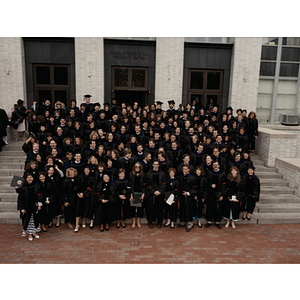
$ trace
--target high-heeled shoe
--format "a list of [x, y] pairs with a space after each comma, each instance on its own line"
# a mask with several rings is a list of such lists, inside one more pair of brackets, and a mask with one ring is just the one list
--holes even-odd
[[100, 226], [100, 231], [103, 232], [104, 232], [104, 228], [101, 228]]
[[170, 223], [167, 223], [163, 226], [165, 227], [169, 227], [170, 225]]
[[109, 230], [109, 226], [108, 229], [106, 226], [105, 230], [108, 231]]
[[122, 224], [122, 226], [121, 224], [122, 228], [126, 228], [126, 224]]

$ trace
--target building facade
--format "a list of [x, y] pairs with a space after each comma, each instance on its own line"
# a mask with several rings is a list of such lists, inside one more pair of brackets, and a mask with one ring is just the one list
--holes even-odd
[[83, 100], [83, 95], [88, 93], [92, 95], [92, 102], [109, 103], [114, 98], [119, 102], [131, 103], [137, 100], [141, 105], [163, 101], [163, 110], [168, 108], [168, 100], [175, 100], [176, 109], [180, 103], [186, 104], [194, 101], [200, 106], [207, 106], [210, 100], [219, 105], [220, 112], [230, 105], [234, 110], [239, 108], [256, 111], [260, 123], [277, 123], [281, 113], [300, 114], [299, 87], [300, 38], [279, 38], [207, 37], [203, 38], [191, 37], [126, 38], [98, 37], [52, 38], [31, 38], [5, 37], [0, 39], [0, 89], [1, 93], [0, 106], [10, 114], [11, 109], [18, 99], [23, 99], [29, 110], [35, 100], [39, 106], [48, 98], [54, 104], [58, 99], [68, 105], [73, 98], [80, 104]]

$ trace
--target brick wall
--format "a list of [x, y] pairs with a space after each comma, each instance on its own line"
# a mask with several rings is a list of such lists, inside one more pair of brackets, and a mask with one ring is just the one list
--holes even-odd
[[259, 75], [262, 42], [262, 38], [244, 38], [236, 37], [234, 40], [234, 45], [232, 55], [229, 95], [229, 106], [232, 106], [235, 111], [237, 108], [247, 109], [248, 112], [252, 111], [256, 111], [258, 91]]
[[11, 109], [18, 99], [21, 99], [25, 101], [25, 105], [27, 108], [27, 103], [25, 77], [25, 66], [24, 47], [22, 38], [18, 37], [1, 37], [0, 40], [0, 96], [1, 94], [0, 103], [0, 107], [5, 109], [10, 118], [11, 113]]
[[171, 37], [167, 38], [163, 37], [158, 37], [156, 40], [156, 49], [155, 82], [155, 101], [162, 101], [164, 104], [162, 109], [168, 109], [168, 105], [167, 101], [173, 99], [175, 102], [175, 108], [178, 108], [178, 106], [182, 101], [183, 68], [184, 54], [184, 38], [176, 37]]
[[83, 95], [88, 93], [92, 95], [91, 102], [99, 102], [101, 105], [101, 109], [104, 102], [104, 49], [103, 38], [99, 37], [75, 37], [75, 61], [76, 83], [76, 99], [79, 104], [83, 101]]

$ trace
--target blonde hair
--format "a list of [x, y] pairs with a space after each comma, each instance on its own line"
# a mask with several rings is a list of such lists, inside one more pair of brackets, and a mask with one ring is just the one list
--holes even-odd
[[71, 167], [72, 168], [68, 168], [66, 171], [66, 177], [69, 178], [70, 176], [70, 172], [73, 171], [75, 172], [75, 177], [76, 177], [78, 173], [76, 169]]

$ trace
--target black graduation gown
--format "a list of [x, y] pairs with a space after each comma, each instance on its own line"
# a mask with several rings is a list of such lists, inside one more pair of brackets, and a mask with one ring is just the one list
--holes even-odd
[[168, 219], [172, 220], [170, 221], [175, 223], [177, 219], [177, 215], [179, 198], [179, 183], [178, 179], [175, 178], [173, 179], [168, 178], [167, 181], [165, 193], [164, 198], [164, 199], [168, 200], [166, 198], [167, 194], [166, 193], [170, 192], [174, 195], [174, 199], [175, 203], [173, 203], [170, 205], [165, 202], [165, 219]]
[[[213, 218], [216, 223], [217, 223], [221, 221], [222, 215], [222, 209], [224, 197], [226, 196], [226, 173], [220, 170], [216, 173], [213, 169], [212, 171], [208, 172], [208, 177], [207, 175], [209, 191], [209, 195], [207, 203], [207, 207], [206, 218], [208, 222], [212, 222]], [[216, 184], [216, 188], [211, 188], [212, 184]], [[223, 195], [223, 200], [219, 202], [219, 198]]]
[[253, 120], [252, 119], [248, 119], [248, 130], [249, 146], [249, 150], [255, 150], [255, 136], [258, 136], [258, 123], [257, 119]]
[[[134, 174], [131, 172], [128, 179], [131, 185], [131, 193], [133, 197], [133, 193], [137, 192], [146, 194], [145, 193], [146, 188], [146, 178], [145, 173], [140, 174], [142, 175]], [[135, 215], [140, 218], [143, 217], [143, 209], [145, 205], [145, 203], [147, 202], [143, 201], [142, 207], [137, 207], [131, 206], [130, 209], [130, 213], [131, 217], [135, 217]]]
[[3, 137], [8, 135], [6, 131], [7, 125], [9, 125], [9, 120], [5, 110], [4, 109], [0, 109], [0, 150], [5, 143], [3, 141]]
[[[26, 230], [28, 226], [31, 215], [33, 215], [34, 220], [35, 228], [38, 228], [39, 223], [39, 219], [38, 215], [39, 213], [37, 209], [38, 196], [37, 195], [38, 188], [37, 184], [33, 182], [31, 185], [22, 185], [18, 192], [19, 193], [18, 198], [20, 213], [22, 217], [22, 219], [23, 229]], [[26, 213], [22, 215], [21, 210], [22, 210], [25, 209]]]
[[[167, 178], [164, 172], [160, 170], [157, 171], [151, 170], [146, 174], [146, 193], [147, 197], [146, 202], [147, 219], [149, 224], [152, 224], [157, 218], [157, 223], [162, 225], [163, 217], [164, 201], [163, 196], [165, 191]], [[155, 196], [153, 192], [158, 191], [161, 193], [159, 196]]]
[[120, 158], [119, 157], [118, 164], [119, 169], [122, 168], [125, 170], [125, 177], [128, 178], [129, 176], [129, 174], [132, 170], [134, 163], [135, 165], [136, 160], [132, 157], [130, 159], [126, 160], [124, 156]]
[[[52, 217], [51, 213], [53, 210], [52, 206], [54, 205], [54, 192], [51, 184], [48, 180], [43, 183], [39, 181], [37, 184], [38, 189], [37, 193], [38, 197], [38, 201], [42, 203], [43, 205], [41, 209], [38, 214], [39, 216], [39, 223], [44, 224], [48, 224], [52, 221]], [[46, 203], [47, 197], [50, 202], [49, 204]]]
[[65, 223], [70, 223], [75, 224], [75, 219], [78, 213], [79, 199], [77, 195], [78, 191], [77, 187], [81, 184], [82, 184], [81, 180], [83, 179], [78, 176], [74, 177], [76, 178], [65, 178], [62, 185], [62, 192], [61, 200], [62, 204], [63, 204], [67, 202], [70, 204], [68, 206], [64, 206], [64, 209]]
[[[195, 215], [194, 213], [194, 218], [197, 218], [199, 221], [203, 216], [203, 208], [208, 198], [208, 184], [206, 176], [195, 176], [197, 188], [197, 198], [195, 202], [194, 203], [194, 209]], [[204, 203], [203, 204], [202, 199], [204, 199]]]
[[[239, 219], [240, 207], [240, 203], [242, 199], [242, 187], [241, 180], [238, 184], [235, 180], [230, 181], [228, 178], [226, 182], [226, 187], [227, 191], [226, 196], [223, 201], [224, 201], [223, 206], [223, 217], [224, 219], [237, 221]], [[239, 201], [238, 202], [230, 201], [229, 200], [234, 194]]]
[[80, 181], [81, 185], [77, 188], [78, 193], [83, 193], [83, 198], [79, 198], [77, 210], [78, 211], [80, 212], [80, 216], [92, 219], [91, 209], [92, 203], [92, 192], [94, 177], [91, 173], [87, 177], [85, 174], [81, 174], [82, 180]]
[[[112, 222], [114, 213], [113, 210], [115, 199], [115, 188], [112, 184], [111, 182], [107, 183], [103, 181], [99, 183], [98, 183], [95, 190], [96, 197], [95, 200], [95, 224], [101, 225], [102, 224], [106, 224]], [[102, 203], [102, 199], [107, 200], [109, 201], [105, 203]]]
[[[193, 216], [195, 215], [195, 210], [194, 212], [195, 206], [195, 196], [197, 196], [197, 185], [195, 177], [188, 173], [187, 175], [183, 175], [183, 173], [179, 178], [179, 182], [180, 204], [180, 222], [185, 222], [185, 223], [194, 221], [193, 220]], [[190, 195], [185, 196], [181, 194], [185, 191], [190, 193]]]
[[205, 155], [202, 151], [202, 153], [200, 153], [196, 151], [197, 152], [192, 153], [191, 156], [191, 165], [192, 163], [194, 167], [196, 167], [202, 165], [204, 161]]
[[50, 183], [51, 189], [53, 191], [54, 195], [54, 197], [52, 205], [50, 207], [50, 213], [52, 218], [59, 216], [61, 216], [63, 213], [62, 205], [61, 200], [61, 193], [62, 183], [64, 179], [55, 171], [55, 172], [51, 177], [47, 175], [46, 177], [46, 181]]
[[[126, 219], [130, 218], [129, 200], [131, 192], [131, 185], [129, 181], [125, 178], [121, 181], [118, 177], [114, 182], [116, 189], [116, 195], [114, 209], [115, 214], [114, 215], [114, 220], [121, 220], [121, 219], [125, 221]], [[127, 199], [120, 199], [119, 195], [125, 195]]]
[[242, 211], [246, 211], [252, 214], [254, 210], [256, 204], [259, 200], [260, 194], [260, 182], [259, 178], [255, 175], [250, 176], [247, 172], [242, 178], [242, 200], [240, 210]]
[[184, 153], [183, 152], [181, 149], [177, 148], [176, 150], [171, 149], [167, 151], [167, 154], [170, 161], [171, 161], [174, 168], [177, 169], [177, 168], [182, 162], [182, 158]]

